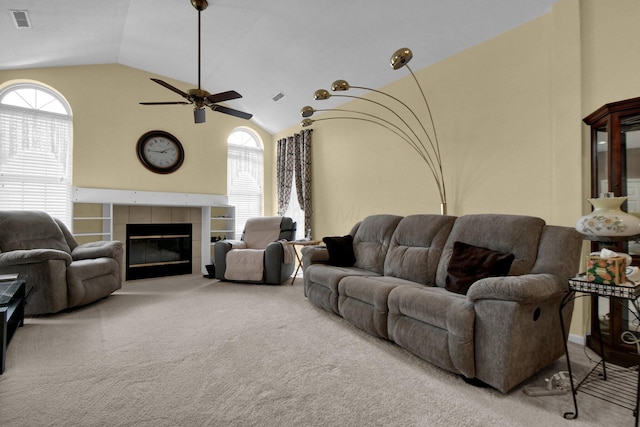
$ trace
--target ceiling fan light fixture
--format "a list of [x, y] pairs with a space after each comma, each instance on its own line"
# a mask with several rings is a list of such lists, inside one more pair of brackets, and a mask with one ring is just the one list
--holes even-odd
[[206, 119], [205, 113], [205, 109], [203, 108], [194, 108], [194, 121], [196, 124], [199, 123], [205, 123]]
[[214, 111], [240, 118], [248, 120], [252, 118], [252, 114], [237, 110], [224, 106], [218, 105], [218, 103], [236, 99], [243, 98], [239, 93], [233, 90], [219, 93], [211, 94], [201, 88], [201, 11], [207, 8], [208, 4], [207, 0], [190, 0], [191, 4], [198, 10], [198, 87], [185, 92], [159, 79], [151, 78], [151, 80], [160, 85], [183, 97], [187, 101], [155, 102], [140, 102], [144, 105], [192, 104], [194, 107], [194, 117], [195, 123], [205, 123], [205, 115], [204, 108], [209, 107]]

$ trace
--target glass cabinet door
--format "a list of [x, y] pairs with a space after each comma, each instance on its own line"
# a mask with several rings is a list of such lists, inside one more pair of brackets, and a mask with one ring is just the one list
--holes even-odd
[[597, 177], [596, 184], [595, 197], [600, 197], [604, 194], [609, 192], [608, 180], [609, 172], [608, 163], [609, 165], [609, 146], [608, 133], [606, 125], [603, 125], [594, 129], [592, 138], [595, 142], [595, 148], [597, 155], [595, 163], [595, 168], [594, 172]]

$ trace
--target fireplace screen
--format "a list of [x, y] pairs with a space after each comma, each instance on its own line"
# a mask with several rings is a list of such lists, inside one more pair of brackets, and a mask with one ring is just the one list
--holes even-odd
[[190, 274], [192, 270], [192, 224], [127, 224], [126, 259], [126, 279], [130, 280], [184, 274]]

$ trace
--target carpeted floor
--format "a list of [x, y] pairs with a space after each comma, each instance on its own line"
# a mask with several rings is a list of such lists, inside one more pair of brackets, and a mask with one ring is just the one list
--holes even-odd
[[[369, 336], [348, 323], [311, 305], [304, 297], [301, 277], [291, 286], [261, 286], [224, 283], [194, 275], [126, 282], [119, 292], [90, 306], [56, 315], [28, 318], [9, 346], [5, 373], [0, 376], [0, 425], [7, 426], [434, 426], [590, 426], [633, 425], [633, 412], [578, 392], [579, 418], [566, 421], [561, 414], [572, 409], [571, 396], [531, 397], [522, 392], [525, 385], [544, 386], [546, 378], [567, 367], [564, 358], [506, 396], [490, 388], [473, 387], [454, 375], [430, 365], [389, 342]], [[571, 345], [576, 373], [585, 373], [591, 364], [580, 346]]]

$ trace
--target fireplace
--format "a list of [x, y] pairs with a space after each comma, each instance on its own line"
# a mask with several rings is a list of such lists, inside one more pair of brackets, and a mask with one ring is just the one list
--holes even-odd
[[192, 273], [192, 223], [167, 223], [165, 224], [126, 224], [126, 280], [130, 280]]

